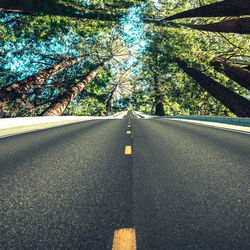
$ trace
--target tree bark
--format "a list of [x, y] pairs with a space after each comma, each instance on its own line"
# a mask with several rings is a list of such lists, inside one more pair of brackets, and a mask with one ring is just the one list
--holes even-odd
[[183, 24], [181, 22], [181, 25], [191, 28], [199, 30], [214, 32], [230, 33], [249, 34], [250, 34], [250, 17], [246, 17], [248, 18], [240, 18], [228, 20], [225, 20], [220, 22], [203, 25]]
[[156, 103], [155, 115], [162, 116], [164, 116], [165, 115], [164, 106], [162, 102], [160, 101]]
[[250, 15], [249, 0], [223, 0], [225, 1], [215, 3], [197, 8], [182, 12], [175, 15], [173, 15], [164, 19], [165, 21], [170, 20], [185, 18], [200, 17], [216, 17], [231, 16], [235, 16]]
[[116, 84], [112, 91], [110, 96], [107, 102], [106, 107], [106, 115], [107, 115], [111, 112], [112, 104], [113, 106], [113, 101], [118, 89], [119, 83], [118, 81], [118, 84]]
[[64, 58], [62, 59], [51, 67], [45, 69], [20, 81], [18, 81], [6, 87], [0, 89], [0, 108], [4, 106], [9, 102], [13, 101], [17, 98], [22, 96], [22, 94], [35, 87], [35, 86], [39, 86], [43, 84], [44, 82], [64, 69], [73, 65], [77, 63], [83, 59], [79, 57], [74, 59]]
[[225, 75], [243, 87], [249, 90], [250, 90], [250, 70], [246, 69], [248, 68], [237, 67], [219, 57], [216, 57], [212, 60], [211, 65], [213, 66]]
[[250, 101], [245, 98], [242, 97], [209, 77], [205, 75], [197, 69], [189, 67], [188, 66], [185, 62], [177, 58], [176, 57], [176, 61], [181, 69], [196, 81], [213, 96], [217, 99], [224, 105], [232, 112], [238, 116], [241, 117], [250, 117]]
[[54, 101], [41, 115], [42, 116], [59, 116], [63, 114], [63, 113], [67, 107], [82, 90], [90, 83], [99, 72], [108, 62], [107, 60], [105, 63], [103, 63], [90, 72], [84, 79], [79, 82], [69, 90], [67, 91], [61, 96]]
[[[105, 8], [109, 10], [112, 9], [121, 8], [125, 8], [127, 9], [133, 6], [134, 4], [134, 3], [130, 1], [126, 1], [125, 0], [121, 1], [117, 1], [113, 3], [108, 3], [108, 0], [106, 4], [105, 2]], [[136, 3], [137, 4], [143, 4], [141, 3], [146, 2], [146, 0], [137, 0]]]
[[155, 96], [155, 115], [162, 116], [166, 115], [165, 114], [165, 112], [163, 103], [162, 99], [163, 101], [162, 95], [159, 84], [158, 76], [159, 75], [154, 72], [154, 82], [155, 86], [154, 84]]
[[69, 17], [74, 18], [79, 18], [95, 20], [108, 21], [117, 21], [121, 18], [122, 14], [106, 14], [108, 13], [98, 11], [90, 13], [84, 12], [84, 8], [68, 6], [63, 4], [58, 3], [54, 0], [47, 1], [41, 0], [0, 0], [0, 10], [11, 13], [17, 13], [27, 15], [33, 15], [37, 13], [41, 13], [53, 15]]

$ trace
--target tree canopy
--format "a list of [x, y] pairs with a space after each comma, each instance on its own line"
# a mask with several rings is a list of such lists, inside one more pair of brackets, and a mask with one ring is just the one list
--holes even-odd
[[101, 0], [17, 0], [13, 1], [1, 0], [0, 8], [0, 117], [52, 115], [106, 115], [119, 110], [132, 109], [156, 115], [193, 115], [250, 116], [250, 55], [249, 51], [250, 39], [250, 9], [248, 0], [169, 0], [165, 1], [157, 0], [113, 0], [109, 1]]

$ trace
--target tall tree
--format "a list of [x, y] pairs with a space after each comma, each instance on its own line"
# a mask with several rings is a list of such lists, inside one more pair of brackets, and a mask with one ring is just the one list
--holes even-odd
[[186, 62], [176, 57], [176, 61], [180, 68], [191, 77], [205, 89], [213, 96], [217, 99], [223, 104], [227, 107], [235, 114], [240, 117], [250, 117], [250, 101], [244, 98], [212, 79], [193, 67], [189, 67]]
[[249, 90], [250, 90], [250, 69], [243, 67], [237, 67], [235, 66], [231, 63], [226, 61], [219, 57], [215, 57], [211, 62], [211, 65], [216, 66], [214, 67], [231, 79], [236, 82], [243, 87]]
[[84, 59], [81, 57], [77, 57], [79, 58], [64, 58], [52, 66], [41, 71], [24, 79], [11, 84], [11, 85], [4, 87], [0, 89], [0, 108], [4, 107], [9, 102], [13, 101], [17, 98], [18, 98], [23, 94], [36, 86], [38, 86], [42, 85], [45, 81], [49, 79], [53, 76], [57, 74], [61, 71], [79, 62]]
[[108, 65], [109, 60], [108, 60], [94, 68], [85, 78], [81, 80], [62, 95], [55, 99], [52, 103], [41, 115], [44, 116], [61, 116], [67, 107], [72, 101], [94, 78], [107, 63]]
[[137, 64], [124, 69], [123, 67], [116, 66], [113, 72], [113, 79], [111, 82], [111, 87], [109, 92], [109, 96], [106, 103], [106, 114], [110, 113], [112, 108], [113, 103], [114, 105], [114, 100], [117, 94], [119, 93], [121, 98], [122, 96], [125, 100], [127, 96], [130, 91], [132, 86], [130, 82], [135, 81], [136, 78], [132, 72], [136, 67]]
[[249, 0], [225, 0], [221, 2], [217, 2], [212, 4], [189, 10], [170, 16], [164, 19], [165, 21], [170, 20], [185, 18], [198, 17], [216, 17], [231, 16], [235, 16], [250, 15]]
[[158, 96], [159, 97], [157, 94], [155, 98], [156, 100], [155, 111], [155, 115], [162, 116], [166, 115], [165, 114], [164, 107], [162, 100], [158, 100]]
[[118, 91], [119, 83], [118, 81], [117, 84], [113, 86], [113, 88], [112, 89], [109, 97], [106, 104], [106, 115], [108, 115], [111, 111], [112, 106], [114, 102], [114, 99]]
[[250, 18], [248, 17], [244, 18], [239, 18], [227, 20], [219, 21], [221, 22], [207, 24], [203, 25], [191, 24], [184, 24], [182, 23], [181, 25], [191, 28], [199, 30], [215, 32], [230, 33], [249, 34], [250, 34]]
[[161, 90], [161, 87], [159, 82], [158, 75], [155, 71], [154, 73], [154, 77], [153, 75], [154, 81], [154, 86], [155, 104], [154, 102], [155, 106], [155, 115], [162, 116], [166, 115], [165, 114], [163, 102], [163, 94]]
[[[90, 4], [86, 7], [79, 4], [79, 1], [68, 1], [48, 0], [47, 1], [41, 0], [11, 0], [13, 1], [5, 0], [1, 0], [0, 5], [0, 10], [4, 11], [7, 13], [15, 13], [27, 15], [34, 15], [40, 13], [51, 15], [81, 19], [85, 19], [107, 21], [119, 21], [123, 14], [125, 10], [135, 4], [141, 3], [146, 0], [133, 1], [135, 0], [125, 1], [122, 0], [118, 1], [109, 1], [109, 4], [102, 4], [102, 2], [99, 3], [99, 8], [95, 5]], [[113, 11], [113, 13], [110, 12]]]
[[27, 15], [32, 15], [40, 13], [51, 15], [54, 15], [74, 18], [89, 19], [107, 21], [117, 21], [121, 18], [121, 14], [118, 13], [114, 14], [108, 14], [104, 12], [97, 11], [93, 12], [86, 11], [86, 8], [74, 6], [70, 6], [65, 4], [59, 3], [55, 0], [46, 1], [42, 0], [17, 0], [11, 1], [5, 0], [1, 0], [0, 5], [0, 10], [4, 11], [8, 13], [15, 13]]

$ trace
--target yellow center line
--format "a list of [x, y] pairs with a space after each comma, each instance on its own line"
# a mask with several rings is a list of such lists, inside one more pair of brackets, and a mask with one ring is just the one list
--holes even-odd
[[131, 134], [131, 131], [128, 130], [126, 133], [127, 134]]
[[128, 127], [131, 127], [131, 125], [128, 125]]
[[132, 154], [132, 147], [130, 146], [125, 146], [125, 155], [129, 155]]
[[112, 250], [136, 250], [136, 236], [135, 229], [131, 228], [124, 228], [122, 229], [116, 230], [114, 233], [113, 243]]

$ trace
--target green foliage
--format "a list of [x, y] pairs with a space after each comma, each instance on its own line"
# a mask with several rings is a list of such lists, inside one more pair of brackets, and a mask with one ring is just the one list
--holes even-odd
[[[146, 90], [148, 96], [151, 101], [151, 107], [155, 105], [157, 95], [160, 95], [163, 101], [166, 114], [173, 115], [220, 115], [235, 116], [218, 101], [199, 86], [199, 84], [185, 74], [178, 66], [175, 62], [175, 58], [180, 58], [186, 62], [190, 67], [194, 67], [240, 95], [249, 98], [249, 92], [213, 68], [210, 63], [214, 57], [219, 56], [228, 59], [237, 64], [238, 59], [243, 65], [249, 65], [247, 54], [249, 55], [249, 37], [236, 34], [228, 34], [224, 35], [216, 33], [203, 32], [182, 27], [176, 24], [178, 22], [168, 22], [158, 21], [148, 26], [147, 38], [151, 41], [146, 53], [142, 58], [143, 68], [141, 73], [142, 85]], [[214, 3], [215, 1], [192, 1], [186, 0], [180, 1], [175, 0], [171, 1], [161, 1], [161, 6], [156, 6], [155, 2], [150, 1], [150, 5], [145, 8], [144, 14], [154, 19], [161, 20], [168, 16], [203, 5]], [[191, 19], [184, 19], [184, 22], [199, 23], [204, 23], [221, 20], [223, 18], [193, 18]], [[135, 99], [140, 99], [141, 92], [136, 93]], [[148, 104], [144, 105], [136, 108], [142, 111]], [[157, 75], [157, 84], [154, 79], [155, 75]], [[151, 113], [154, 112], [152, 107]]]
[[[177, 57], [187, 62], [189, 66], [194, 67], [240, 95], [249, 99], [250, 93], [233, 81], [223, 75], [223, 70], [219, 71], [210, 65], [213, 58], [219, 56], [240, 67], [249, 65], [249, 37], [244, 35], [203, 32], [180, 26], [178, 21], [168, 22], [161, 21], [166, 17], [190, 9], [216, 2], [216, 0], [185, 0], [159, 1], [161, 5], [156, 5], [155, 1], [115, 0], [108, 1], [98, 0], [86, 1], [84, 6], [81, 1], [75, 0], [59, 0], [55, 1], [43, 1], [40, 10], [34, 9], [32, 14], [1, 13], [0, 20], [0, 59], [3, 66], [0, 67], [0, 88], [26, 77], [29, 72], [35, 73], [51, 65], [64, 56], [84, 56], [83, 62], [63, 70], [41, 85], [20, 96], [13, 103], [9, 103], [1, 112], [1, 117], [27, 116], [38, 115], [53, 101], [73, 86], [96, 65], [120, 51], [127, 53], [129, 49], [123, 45], [120, 33], [121, 27], [115, 25], [132, 5], [143, 5], [143, 17], [146, 23], [144, 27], [148, 43], [147, 50], [140, 59], [141, 64], [136, 73], [120, 86], [113, 105], [114, 109], [132, 108], [153, 114], [156, 103], [161, 100], [167, 115], [219, 115], [234, 116], [228, 109], [203, 89], [180, 69], [174, 60]], [[118, 64], [112, 62], [110, 67], [106, 67], [67, 108], [65, 114], [80, 115], [101, 115], [105, 113], [106, 103], [111, 94], [112, 90], [119, 79]], [[10, 67], [6, 67], [10, 58], [15, 58], [16, 62], [21, 58], [24, 62], [29, 60], [30, 66], [23, 70], [23, 74], [16, 72]], [[183, 23], [202, 24], [223, 20], [222, 18], [199, 18], [183, 19]], [[62, 44], [64, 47], [59, 54], [59, 48]], [[50, 2], [51, 11], [46, 10]], [[121, 64], [125, 66], [125, 58]], [[55, 49], [50, 48], [53, 43]]]

